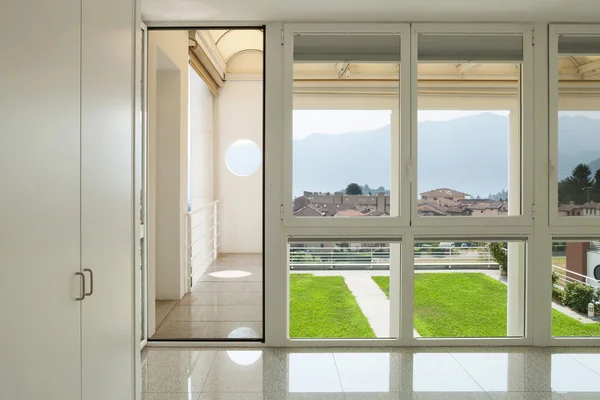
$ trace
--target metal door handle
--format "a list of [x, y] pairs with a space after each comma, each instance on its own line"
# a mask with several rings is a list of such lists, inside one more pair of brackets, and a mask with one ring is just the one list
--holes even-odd
[[[89, 293], [85, 293], [85, 296], [89, 296], [93, 295], [94, 287], [94, 282], [93, 271], [90, 269], [84, 269], [85, 272], [89, 272], [90, 274], [90, 289]], [[84, 282], [85, 284], [85, 281]]]
[[85, 290], [85, 277], [84, 273], [80, 272], [77, 272], [74, 274], [80, 276], [81, 285], [80, 288], [81, 297], [77, 297], [76, 299], [77, 301], [81, 301], [85, 299], [86, 295]]

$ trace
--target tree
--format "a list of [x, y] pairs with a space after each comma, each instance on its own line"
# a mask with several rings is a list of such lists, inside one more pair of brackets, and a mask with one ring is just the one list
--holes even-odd
[[579, 164], [573, 169], [572, 176], [575, 182], [583, 187], [587, 187], [591, 185], [591, 181], [590, 178], [592, 173], [590, 167], [585, 164]]
[[594, 180], [591, 191], [591, 200], [593, 200], [596, 202], [600, 202], [600, 169], [598, 169], [595, 174], [594, 179]]
[[363, 194], [361, 186], [356, 183], [350, 183], [345, 190], [345, 194], [352, 195], [361, 195]]
[[585, 164], [578, 164], [573, 170], [571, 176], [560, 181], [558, 185], [558, 192], [559, 202], [564, 203], [574, 202], [574, 204], [582, 204], [588, 201], [588, 191], [592, 190], [594, 182], [590, 179], [592, 173], [589, 167]]

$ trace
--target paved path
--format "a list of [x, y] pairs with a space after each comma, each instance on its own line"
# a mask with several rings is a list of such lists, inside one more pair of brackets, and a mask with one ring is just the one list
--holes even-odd
[[345, 283], [354, 295], [363, 313], [367, 318], [376, 336], [384, 338], [390, 337], [390, 302], [384, 293], [369, 275], [364, 275], [353, 274], [344, 276]]

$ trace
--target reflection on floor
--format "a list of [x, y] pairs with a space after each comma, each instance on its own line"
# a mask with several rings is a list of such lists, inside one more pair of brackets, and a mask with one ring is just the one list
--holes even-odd
[[[220, 254], [207, 270], [194, 284], [191, 291], [170, 310], [162, 322], [157, 324], [157, 330], [151, 339], [215, 339], [238, 338], [262, 338], [262, 279], [263, 271], [261, 254]], [[160, 321], [158, 317], [158, 303], [157, 306], [157, 321]]]
[[419, 400], [438, 399], [445, 400], [482, 399], [539, 400], [600, 399], [600, 350], [596, 348], [464, 348], [380, 349], [374, 348], [294, 349], [181, 349], [153, 348], [142, 351], [142, 400], [247, 400], [270, 399], [275, 400], [312, 399], [335, 400], [404, 399]]

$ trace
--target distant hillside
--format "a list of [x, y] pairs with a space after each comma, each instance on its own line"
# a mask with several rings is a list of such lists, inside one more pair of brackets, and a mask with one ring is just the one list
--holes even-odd
[[[419, 123], [419, 192], [442, 187], [448, 187], [481, 197], [508, 189], [508, 118], [492, 113], [485, 113], [441, 122], [428, 121]], [[293, 187], [294, 195], [300, 195], [304, 190], [311, 191], [332, 192], [353, 182], [363, 185], [391, 187], [390, 162], [391, 158], [390, 125], [379, 129], [341, 134], [312, 134], [302, 139], [294, 141], [294, 176]], [[562, 116], [559, 120], [559, 179], [567, 177], [578, 163], [589, 163], [593, 171], [600, 168], [600, 120], [583, 117]]]
[[589, 163], [588, 165], [590, 168], [592, 172], [592, 176], [594, 176], [596, 172], [596, 171], [600, 169], [600, 158], [597, 159]]

